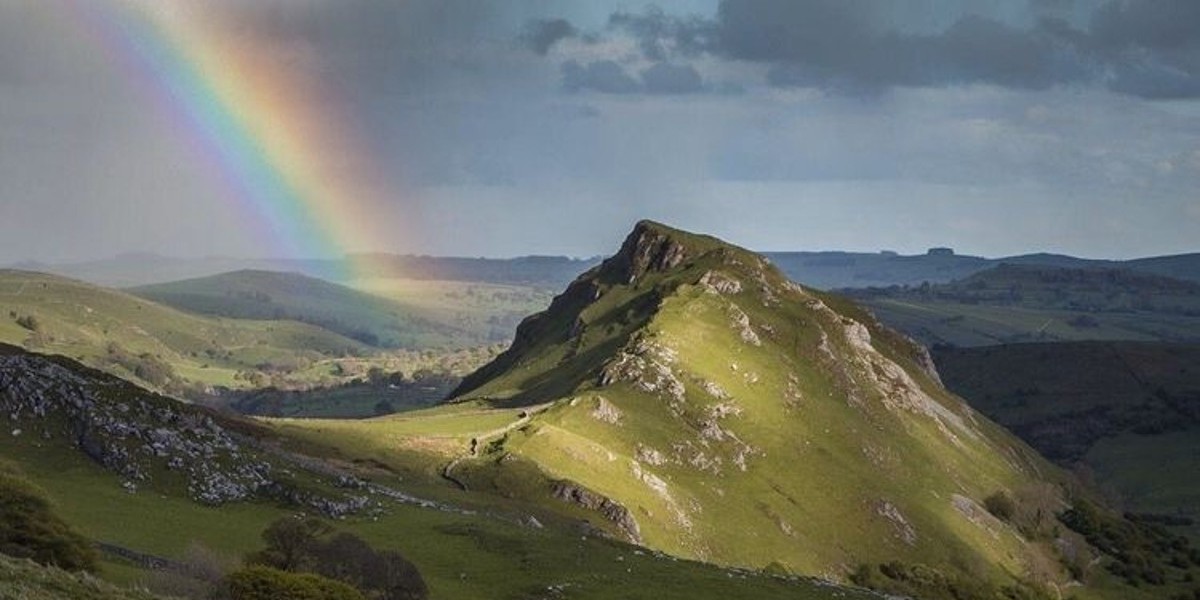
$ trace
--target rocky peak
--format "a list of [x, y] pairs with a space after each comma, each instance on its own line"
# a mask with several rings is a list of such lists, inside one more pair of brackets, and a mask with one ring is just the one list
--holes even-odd
[[648, 272], [662, 272], [672, 270], [692, 255], [683, 238], [688, 235], [652, 221], [643, 220], [639, 222], [625, 240], [617, 254], [606, 261], [603, 270], [614, 275], [620, 283], [631, 284]]

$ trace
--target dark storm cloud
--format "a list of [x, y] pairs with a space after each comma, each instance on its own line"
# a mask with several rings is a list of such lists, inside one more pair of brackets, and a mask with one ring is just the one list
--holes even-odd
[[643, 13], [618, 12], [611, 15], [608, 25], [610, 29], [626, 30], [637, 38], [642, 52], [649, 60], [663, 61], [671, 54], [678, 53], [693, 56], [711, 46], [715, 28], [712, 21], [699, 16], [683, 17], [668, 15], [657, 7], [650, 7]]
[[727, 59], [768, 65], [767, 83], [777, 86], [814, 86], [859, 90], [885, 89], [896, 86], [938, 86], [975, 83], [988, 83], [1016, 89], [1045, 89], [1056, 85], [1097, 84], [1127, 94], [1151, 98], [1200, 96], [1200, 3], [1193, 0], [1115, 0], [1095, 10], [1089, 27], [1077, 27], [1055, 16], [1074, 7], [1069, 0], [1032, 0], [1033, 23], [1018, 25], [986, 16], [964, 12], [947, 27], [935, 32], [912, 32], [879, 23], [887, 5], [880, 0], [723, 0], [714, 18], [676, 17], [653, 9], [640, 14], [614, 13], [608, 27], [634, 37], [644, 57], [652, 62], [705, 53]]
[[578, 36], [578, 30], [567, 20], [559, 18], [557, 19], [536, 19], [529, 21], [519, 39], [538, 55], [546, 55], [551, 47], [561, 40]]
[[683, 94], [696, 93], [704, 90], [704, 82], [699, 72], [692, 65], [676, 65], [665, 63], [656, 63], [641, 73], [646, 92], [654, 94]]
[[644, 93], [662, 95], [677, 95], [697, 93], [706, 89], [703, 78], [694, 66], [685, 64], [656, 63], [641, 71], [638, 79], [630, 74], [622, 64], [612, 60], [599, 60], [583, 64], [574, 60], [568, 60], [562, 65], [563, 87], [568, 92], [592, 91], [610, 94], [625, 94]]
[[603, 60], [582, 64], [573, 60], [568, 60], [562, 67], [564, 89], [571, 92], [589, 90], [613, 94], [628, 94], [641, 91], [642, 87], [640, 83], [626, 72], [620, 64], [611, 60]]

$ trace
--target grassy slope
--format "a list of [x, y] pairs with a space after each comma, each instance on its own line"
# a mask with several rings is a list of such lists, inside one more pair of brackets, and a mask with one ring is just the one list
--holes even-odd
[[470, 332], [434, 319], [422, 308], [297, 273], [244, 270], [206, 277], [133, 288], [130, 292], [144, 298], [194, 313], [243, 319], [288, 319], [314, 324], [372, 345], [402, 348], [420, 348], [453, 347], [480, 341]]
[[[113, 342], [135, 357], [146, 352], [168, 362], [179, 375], [196, 382], [235, 387], [241, 385], [234, 377], [237, 372], [266, 362], [293, 363], [368, 351], [363, 344], [318, 327], [289, 321], [260, 321], [221, 319], [188, 314], [131, 295], [55, 276], [17, 271], [0, 271], [0, 341], [73, 357], [131, 379], [136, 379], [128, 370], [110, 363], [108, 348]], [[10, 314], [34, 316], [41, 326], [36, 334], [18, 325]]]
[[1080, 464], [1091, 470], [1098, 483], [1132, 511], [1166, 514], [1181, 513], [1200, 520], [1200, 484], [1194, 474], [1200, 471], [1200, 351], [1200, 346], [1125, 342], [1088, 342], [1060, 344], [1025, 344], [973, 349], [939, 349], [934, 356], [946, 384], [969, 400], [973, 406], [1019, 434], [1050, 457], [1069, 465]]
[[13, 559], [0, 554], [0, 600], [155, 600], [159, 597], [144, 592], [117, 586], [91, 576], [70, 573], [57, 569], [40, 566], [30, 561]]
[[[549, 527], [541, 529], [518, 525], [509, 511], [504, 518], [392, 504], [378, 517], [352, 517], [336, 522], [336, 526], [357, 533], [376, 546], [400, 550], [416, 564], [428, 582], [434, 599], [464, 599], [523, 598], [545, 594], [550, 586], [562, 586], [571, 598], [791, 598], [795, 599], [868, 598], [866, 594], [798, 581], [789, 581], [752, 573], [730, 572], [710, 566], [652, 555], [630, 546], [587, 535], [547, 520]], [[29, 478], [47, 491], [59, 514], [90, 538], [165, 557], [181, 557], [189, 545], [197, 541], [225, 555], [239, 556], [259, 547], [258, 533], [271, 521], [294, 513], [296, 509], [265, 503], [236, 503], [216, 508], [200, 506], [165, 489], [144, 489], [131, 495], [120, 487], [120, 479], [87, 460], [81, 453], [67, 445], [5, 435], [0, 437], [0, 455], [19, 464]], [[122, 562], [103, 562], [102, 576], [129, 584], [148, 575]], [[500, 510], [495, 502], [481, 507], [489, 512]], [[76, 598], [73, 591], [55, 598]]]
[[347, 285], [359, 290], [419, 309], [430, 318], [468, 332], [480, 340], [491, 342], [508, 342], [521, 317], [543, 309], [549, 304], [552, 293], [541, 287], [510, 284], [380, 277], [351, 280]]
[[[433, 412], [338, 426], [325, 422], [291, 422], [281, 425], [354, 456], [368, 456], [401, 465], [426, 461], [426, 469], [458, 456], [455, 469], [473, 485], [480, 481], [504, 494], [544, 494], [547, 490], [516, 475], [532, 463], [551, 477], [575, 480], [629, 507], [647, 545], [686, 557], [759, 567], [777, 563], [792, 571], [841, 575], [858, 563], [896, 558], [942, 565], [998, 580], [1024, 572], [1026, 559], [1045, 553], [973, 504], [998, 489], [1021, 490], [1057, 476], [1032, 451], [937, 387], [915, 367], [912, 347], [871, 323], [876, 347], [888, 357], [871, 368], [853, 362], [859, 354], [845, 333], [849, 318], [818, 307], [819, 298], [789, 285], [754, 256], [716, 241], [652, 226], [652, 230], [684, 241], [689, 258], [680, 268], [646, 274], [627, 286], [619, 270], [600, 268], [570, 287], [546, 313], [527, 322], [510, 352], [466, 382], [461, 390], [498, 408], [480, 413], [478, 403], [446, 407]], [[633, 379], [598, 388], [599, 365], [622, 349], [633, 352], [634, 336], [675, 354], [672, 370], [687, 390], [681, 402], [644, 391]], [[884, 406], [871, 373], [887, 361], [903, 366], [943, 420]], [[708, 292], [694, 283], [712, 269], [740, 278], [744, 291], [728, 297]], [[763, 344], [748, 344], [730, 323], [731, 304], [741, 307]], [[457, 422], [446, 435], [432, 436], [420, 419], [427, 415]], [[551, 408], [524, 421], [502, 406], [528, 406], [553, 400]], [[864, 323], [872, 322], [849, 304], [828, 296], [824, 300]], [[473, 436], [495, 452], [464, 459]], [[611, 423], [593, 416], [601, 405], [613, 406], [621, 416]], [[742, 414], [714, 419], [718, 404], [732, 402]], [[723, 402], [703, 390], [703, 381], [715, 384], [732, 396]], [[725, 439], [704, 438], [700, 431], [717, 420]], [[954, 507], [955, 495], [960, 495], [970, 519]], [[782, 302], [769, 301], [759, 285], [766, 285]], [[962, 429], [943, 423], [962, 420]], [[655, 450], [663, 460], [645, 458]], [[829, 358], [820, 349], [827, 338]]]

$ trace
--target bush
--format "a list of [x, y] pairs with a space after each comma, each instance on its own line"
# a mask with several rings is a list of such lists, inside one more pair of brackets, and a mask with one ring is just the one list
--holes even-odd
[[851, 583], [885, 593], [929, 600], [1047, 600], [1051, 597], [1040, 589], [1024, 584], [1000, 587], [977, 579], [944, 572], [924, 565], [893, 562], [877, 565], [861, 565], [850, 577]]
[[1127, 584], [1134, 586], [1145, 584], [1156, 586], [1164, 585], [1168, 580], [1168, 574], [1175, 569], [1184, 569], [1179, 565], [1200, 564], [1198, 553], [1190, 545], [1186, 538], [1173, 534], [1158, 524], [1138, 519], [1135, 515], [1121, 516], [1107, 511], [1084, 500], [1078, 500], [1072, 508], [1059, 515], [1060, 521], [1068, 528], [1084, 536], [1088, 543], [1113, 560], [1105, 567], [1113, 574], [1124, 579]]
[[52, 565], [67, 570], [93, 571], [96, 566], [96, 554], [89, 541], [76, 532], [53, 512], [52, 507], [41, 490], [20, 476], [14, 468], [0, 464], [0, 553], [19, 558], [28, 558], [44, 565]]
[[260, 565], [246, 567], [229, 575], [226, 580], [229, 596], [233, 600], [364, 600], [364, 596], [350, 585], [310, 573], [292, 573]]
[[16, 324], [32, 332], [38, 332], [41, 328], [40, 321], [33, 315], [26, 315], [15, 318]]
[[993, 515], [999, 519], [1006, 521], [1010, 521], [1016, 512], [1017, 508], [1015, 501], [1005, 491], [1001, 490], [989, 495], [984, 501], [984, 507]]

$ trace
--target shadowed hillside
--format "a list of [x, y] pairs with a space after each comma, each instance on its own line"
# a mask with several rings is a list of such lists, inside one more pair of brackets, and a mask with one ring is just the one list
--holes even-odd
[[966, 349], [938, 348], [932, 353], [947, 386], [967, 399], [971, 405], [1022, 437], [1046, 456], [1091, 478], [1115, 500], [1132, 512], [1155, 513], [1196, 533], [1200, 492], [1195, 474], [1200, 472], [1200, 346], [1125, 342], [1081, 342], [1048, 344], [1025, 344]]

